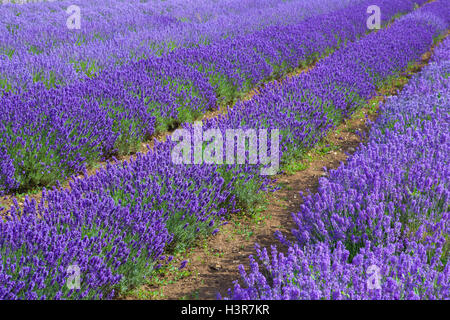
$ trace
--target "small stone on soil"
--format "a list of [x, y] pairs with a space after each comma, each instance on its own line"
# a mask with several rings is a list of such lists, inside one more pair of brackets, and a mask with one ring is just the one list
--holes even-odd
[[217, 271], [221, 269], [223, 267], [219, 264], [217, 263], [213, 265], [208, 266], [210, 267], [210, 269]]

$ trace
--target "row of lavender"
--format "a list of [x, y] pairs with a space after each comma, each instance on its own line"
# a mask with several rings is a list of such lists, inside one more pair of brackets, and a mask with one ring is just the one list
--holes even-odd
[[[333, 11], [361, 0], [322, 0], [313, 2], [304, 0], [282, 1], [278, 0], [214, 1], [181, 1], [177, 0], [163, 1], [107, 1], [77, 0], [29, 4], [20, 6], [12, 5], [3, 6], [0, 11], [0, 44], [0, 75], [5, 85], [13, 87], [29, 86], [34, 81], [45, 81], [55, 83], [70, 83], [80, 78], [91, 75], [101, 69], [119, 63], [126, 63], [177, 47], [213, 42], [223, 38], [251, 33], [266, 26], [296, 24], [308, 17]], [[65, 22], [69, 16], [65, 9], [72, 5], [77, 5], [81, 10], [81, 30], [68, 30]]]
[[[226, 136], [226, 130], [232, 128], [240, 128], [244, 130], [255, 128], [279, 129], [281, 137], [281, 159], [282, 165], [303, 156], [304, 151], [309, 149], [317, 143], [328, 130], [350, 114], [363, 103], [375, 94], [377, 89], [383, 86], [388, 79], [406, 67], [428, 49], [431, 43], [438, 38], [438, 35], [448, 27], [450, 4], [438, 1], [427, 5], [393, 24], [389, 29], [370, 34], [362, 39], [336, 51], [326, 58], [318, 62], [313, 69], [283, 82], [267, 86], [249, 101], [239, 102], [225, 115], [203, 121], [203, 130], [220, 128], [222, 136]], [[184, 127], [194, 132], [194, 126], [185, 123]], [[414, 35], [407, 34], [408, 28]]]
[[[225, 218], [225, 213], [241, 209], [244, 202], [256, 198], [268, 185], [268, 180], [258, 174], [259, 165], [176, 165], [172, 163], [172, 152], [175, 142], [170, 141], [163, 143], [157, 143], [154, 150], [128, 163], [111, 164], [91, 177], [74, 180], [70, 190], [45, 191], [40, 204], [27, 200], [21, 210], [18, 204], [9, 210], [0, 224], [1, 241], [0, 246], [0, 295], [1, 299], [80, 298], [107, 298], [138, 283], [161, 263], [171, 258], [163, 255], [190, 245], [198, 235], [214, 233]], [[316, 88], [309, 86], [302, 75], [288, 83], [267, 88], [259, 102], [240, 104], [227, 115], [203, 123], [206, 128], [252, 128], [283, 129], [282, 156], [289, 155], [288, 144], [309, 146], [324, 134], [335, 118], [329, 119], [327, 109], [337, 86], [350, 97], [366, 94], [356, 90], [375, 87], [381, 77], [387, 77], [406, 67], [412, 59], [417, 59], [431, 45], [434, 37], [445, 28], [434, 23], [439, 15], [448, 22], [446, 2], [435, 2], [384, 30], [365, 37], [357, 43], [338, 51], [318, 64], [318, 69], [327, 74], [339, 73], [342, 61], [353, 61], [353, 67], [347, 63], [349, 73], [344, 82], [329, 83], [316, 81]], [[81, 272], [80, 289], [66, 287], [71, 271], [70, 266], [77, 266]], [[370, 48], [381, 54], [375, 56], [363, 48]], [[354, 50], [360, 56], [356, 60]], [[356, 86], [356, 81], [365, 81]]]
[[[49, 89], [39, 82], [24, 91], [4, 91], [0, 101], [3, 111], [0, 115], [0, 193], [23, 191], [37, 187], [50, 186], [81, 170], [86, 165], [115, 154], [126, 154], [136, 151], [142, 142], [156, 132], [174, 128], [180, 123], [193, 121], [207, 110], [215, 108], [218, 101], [230, 102], [243, 92], [269, 78], [282, 74], [304, 62], [310, 63], [313, 58], [327, 53], [331, 48], [340, 46], [343, 42], [355, 40], [366, 32], [366, 11], [368, 1], [339, 10], [329, 15], [321, 15], [313, 19], [308, 19], [297, 25], [270, 27], [247, 36], [218, 41], [210, 45], [191, 48], [181, 48], [161, 57], [151, 57], [131, 64], [110, 67], [95, 78]], [[386, 0], [380, 0], [379, 4], [383, 9], [383, 23], [387, 21], [400, 12], [413, 10], [413, 0], [403, 0], [393, 3]]]
[[[283, 1], [278, 0], [212, 1], [199, 0], [183, 1], [178, 0], [162, 1], [118, 1], [114, 0], [102, 1], [92, 0], [86, 1], [79, 0], [2, 6], [0, 12], [0, 76], [5, 84], [14, 88], [23, 86], [27, 87], [35, 81], [47, 81], [59, 83], [69, 83], [117, 63], [125, 63], [177, 47], [213, 42], [221, 39], [251, 33], [271, 25], [287, 25], [297, 24], [306, 18], [336, 10], [362, 0], [321, 0], [312, 2], [303, 0]], [[65, 10], [72, 5], [77, 5], [81, 11], [81, 30], [69, 30], [65, 24], [69, 16]]]
[[[236, 282], [234, 288], [229, 291], [229, 298], [240, 299], [450, 299], [449, 226], [450, 218], [449, 179], [450, 165], [448, 157], [450, 150], [450, 39], [446, 39], [436, 51], [432, 63], [412, 79], [399, 96], [389, 98], [380, 110], [381, 115], [372, 129], [367, 145], [363, 146], [349, 159], [348, 163], [329, 173], [329, 178], [321, 178], [318, 193], [304, 196], [304, 203], [298, 212], [292, 215], [297, 227], [292, 233], [298, 241], [290, 244], [287, 254], [280, 253], [274, 246], [271, 253], [266, 249], [257, 248], [257, 261], [252, 257], [248, 274], [240, 265], [243, 287]], [[278, 238], [286, 242], [282, 235]]]

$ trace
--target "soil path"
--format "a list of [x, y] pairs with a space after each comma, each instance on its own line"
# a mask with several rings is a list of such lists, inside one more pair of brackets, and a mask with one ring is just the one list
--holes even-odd
[[[235, 217], [226, 225], [222, 227], [219, 233], [199, 242], [198, 246], [190, 249], [183, 257], [189, 261], [181, 277], [177, 269], [164, 275], [165, 285], [149, 284], [140, 288], [139, 293], [126, 298], [137, 299], [161, 298], [166, 299], [216, 299], [218, 291], [224, 296], [234, 280], [239, 279], [238, 265], [248, 266], [249, 262], [248, 256], [254, 254], [254, 244], [258, 243], [265, 248], [275, 244], [282, 247], [273, 236], [277, 229], [287, 236], [294, 226], [290, 213], [298, 211], [303, 199], [298, 193], [316, 192], [319, 178], [326, 175], [323, 167], [334, 169], [347, 159], [348, 155], [354, 152], [362, 140], [360, 132], [367, 132], [368, 128], [362, 116], [347, 120], [331, 133], [324, 141], [332, 147], [318, 150], [314, 149], [310, 153], [313, 160], [308, 163], [308, 167], [291, 175], [278, 175], [277, 183], [281, 185], [281, 189], [268, 195], [267, 204], [256, 218]], [[360, 113], [365, 117], [368, 111], [364, 110]], [[373, 121], [375, 113], [368, 117]]]
[[320, 178], [326, 176], [325, 167], [327, 171], [337, 168], [353, 154], [368, 134], [370, 121], [376, 121], [378, 106], [389, 96], [397, 94], [414, 74], [420, 71], [429, 61], [435, 46], [422, 56], [422, 61], [412, 66], [384, 88], [379, 91], [377, 96], [369, 101], [366, 107], [358, 111], [351, 117], [329, 133], [322, 143], [308, 154], [310, 159], [305, 163], [305, 168], [290, 175], [286, 174], [277, 176], [277, 182], [282, 189], [268, 195], [267, 204], [256, 218], [234, 217], [214, 236], [201, 240], [198, 245], [190, 249], [181, 257], [175, 260], [174, 267], [182, 260], [187, 259], [188, 263], [181, 273], [177, 268], [168, 269], [153, 281], [141, 287], [124, 299], [216, 299], [219, 292], [224, 297], [235, 280], [240, 278], [238, 268], [239, 264], [247, 267], [249, 263], [249, 256], [255, 253], [254, 246], [256, 242], [263, 247], [269, 247], [276, 244], [280, 251], [286, 250], [274, 237], [275, 231], [280, 231], [289, 238], [291, 231], [295, 226], [291, 218], [291, 214], [298, 211], [303, 200], [299, 193], [317, 192]]

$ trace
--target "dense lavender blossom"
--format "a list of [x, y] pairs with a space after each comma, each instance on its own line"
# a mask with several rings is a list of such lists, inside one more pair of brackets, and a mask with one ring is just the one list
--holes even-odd
[[[411, 19], [407, 17], [391, 26], [389, 29], [368, 35], [359, 41], [351, 44], [318, 62], [313, 69], [278, 84], [268, 85], [257, 95], [247, 102], [239, 102], [226, 115], [204, 121], [204, 129], [217, 128], [223, 131], [230, 128], [258, 128], [279, 129], [282, 134], [281, 150], [285, 160], [290, 158], [314, 145], [328, 130], [335, 123], [353, 111], [363, 99], [370, 98], [386, 79], [407, 67], [409, 63], [419, 60], [421, 56], [433, 42], [433, 38], [445, 30], [445, 26], [429, 25], [427, 21]], [[447, 10], [449, 4], [436, 2], [423, 8], [445, 21], [449, 20]]]
[[[22, 209], [17, 205], [9, 211], [5, 221], [0, 221], [1, 244], [0, 256], [7, 262], [0, 272], [0, 299], [98, 298], [101, 293], [105, 299], [114, 295], [113, 288], [127, 288], [141, 281], [142, 276], [151, 273], [169, 245], [181, 248], [191, 243], [199, 233], [214, 232], [214, 219], [219, 224], [224, 213], [233, 206], [233, 200], [223, 179], [212, 166], [176, 166], [171, 164], [170, 152], [173, 146], [169, 143], [156, 145], [154, 150], [145, 155], [139, 155], [136, 160], [129, 163], [110, 165], [87, 179], [78, 179], [71, 183], [71, 191], [45, 191], [42, 200], [38, 205], [33, 201], [26, 201]], [[80, 268], [82, 288], [78, 291], [70, 292], [65, 284], [68, 279], [67, 268], [75, 263]], [[34, 279], [32, 284], [26, 279]]]
[[[370, 134], [369, 142], [363, 146], [343, 165], [329, 173], [329, 178], [321, 178], [318, 192], [304, 197], [304, 203], [298, 213], [292, 214], [298, 228], [293, 231], [298, 243], [290, 244], [282, 237], [280, 238], [291, 246], [286, 254], [279, 253], [274, 247], [270, 257], [266, 249], [257, 248], [258, 263], [252, 258], [249, 274], [241, 267], [243, 286], [236, 282], [228, 294], [231, 299], [450, 299], [450, 265], [448, 261], [449, 209], [449, 186], [450, 168], [448, 160], [450, 123], [449, 112], [450, 100], [448, 48], [450, 44], [448, 38], [436, 51], [431, 64], [413, 78], [398, 97], [391, 97], [381, 108], [381, 115]], [[379, 274], [379, 287], [370, 286], [375, 268]], [[411, 16], [401, 20], [398, 25], [411, 20]]]
[[[8, 145], [7, 154], [0, 157], [0, 166], [5, 169], [0, 174], [0, 193], [53, 185], [57, 181], [61, 181], [94, 161], [117, 153], [126, 154], [136, 151], [140, 143], [155, 132], [171, 129], [181, 123], [194, 121], [205, 111], [215, 108], [218, 102], [227, 103], [262, 81], [274, 76], [282, 74], [304, 62], [319, 56], [347, 41], [354, 41], [366, 32], [365, 20], [367, 0], [339, 10], [330, 15], [324, 14], [294, 24], [273, 26], [231, 39], [218, 40], [210, 44], [191, 48], [181, 48], [160, 57], [149, 56], [145, 59], [120, 66], [109, 65], [96, 77], [74, 81], [69, 85], [46, 89], [41, 82], [52, 87], [52, 83], [48, 82], [50, 75], [43, 76], [45, 81], [33, 81], [24, 87], [12, 84], [6, 72], [0, 71], [8, 80], [0, 97], [2, 112], [0, 120], [0, 143]], [[342, 82], [350, 73], [344, 74], [349, 67], [358, 70], [359, 66], [348, 60], [339, 61], [339, 55], [335, 55], [336, 64], [341, 63], [343, 68], [327, 83], [323, 83], [323, 74], [330, 75], [330, 70], [321, 69], [316, 73], [298, 80], [307, 82], [306, 88], [321, 98], [319, 103], [323, 109], [335, 107], [344, 113], [355, 90], [351, 87], [347, 93], [339, 89], [348, 85]], [[386, 0], [380, 0], [383, 7], [383, 23], [388, 21], [399, 12], [405, 12], [413, 9], [413, 0], [403, 0], [392, 3]], [[359, 89], [361, 97], [373, 91], [374, 84], [367, 84], [366, 78], [361, 80], [368, 88]], [[413, 45], [401, 47], [413, 57], [422, 47]], [[353, 53], [358, 56], [364, 48], [355, 48]], [[431, 30], [431, 26], [422, 31], [418, 37]], [[398, 61], [395, 68], [401, 67], [405, 61]], [[56, 71], [52, 68], [44, 68], [42, 72]], [[320, 120], [316, 127], [327, 127]], [[404, 60], [410, 59], [408, 55], [403, 55]], [[327, 85], [327, 93], [321, 90]], [[307, 135], [305, 125], [302, 134]], [[98, 29], [107, 31], [104, 26]], [[63, 75], [64, 80], [71, 78]], [[53, 85], [57, 82], [53, 76]]]
[[[428, 25], [427, 21], [407, 19], [395, 24], [385, 31], [371, 34], [322, 60], [309, 72], [295, 77], [282, 83], [266, 86], [259, 94], [249, 101], [238, 103], [225, 115], [203, 121], [203, 130], [218, 129], [224, 137], [227, 129], [239, 128], [243, 130], [252, 129], [278, 129], [281, 134], [280, 152], [279, 157], [284, 164], [293, 158], [301, 157], [304, 151], [313, 146], [325, 135], [332, 126], [358, 106], [361, 98], [369, 98], [382, 83], [387, 78], [406, 68], [410, 62], [417, 60], [433, 42], [433, 37], [437, 36], [443, 29]], [[258, 181], [257, 174], [258, 166], [244, 166], [242, 173], [250, 176], [257, 189], [265, 180]], [[241, 203], [246, 201], [247, 194], [240, 195], [239, 179], [233, 186], [238, 195], [236, 200]], [[431, 11], [440, 16], [443, 8], [447, 8], [447, 4], [432, 5]], [[370, 49], [375, 48], [379, 54], [375, 57]], [[188, 124], [184, 127], [194, 131], [192, 124]], [[270, 144], [267, 150], [260, 150], [260, 152], [270, 151]], [[245, 150], [235, 150], [241, 153]], [[370, 73], [366, 71], [371, 67]]]
[[[235, 17], [223, 14], [221, 20], [238, 19], [239, 23], [223, 24], [219, 27], [202, 28], [203, 34], [178, 34], [180, 24], [185, 29], [185, 24], [170, 16], [157, 13], [153, 3], [124, 5], [111, 1], [111, 9], [98, 8], [96, 2], [83, 3], [83, 28], [70, 33], [65, 27], [64, 2], [23, 6], [14, 10], [21, 13], [5, 11], [6, 17], [2, 20], [5, 26], [0, 53], [3, 61], [0, 65], [0, 89], [17, 90], [30, 87], [34, 82], [42, 82], [50, 86], [68, 84], [94, 76], [101, 70], [160, 54], [161, 47], [180, 47], [180, 41], [170, 37], [196, 37], [179, 49], [169, 50], [173, 59], [212, 65], [223, 76], [235, 75], [229, 78], [249, 76], [251, 81], [256, 82], [272, 74], [272, 66], [277, 74], [287, 67], [294, 67], [312, 56], [322, 55], [329, 48], [356, 38], [366, 31], [366, 9], [372, 2], [365, 0], [337, 1], [323, 0], [311, 5], [309, 1], [296, 0], [270, 6], [279, 17], [252, 27], [245, 33], [242, 25], [251, 26], [248, 20], [261, 21], [253, 10], [237, 13]], [[389, 21], [394, 15], [411, 11], [415, 3], [421, 4], [426, 1], [401, 0], [394, 3], [386, 0], [378, 0], [377, 5], [383, 8], [382, 23]], [[210, 30], [227, 36], [204, 36]], [[50, 30], [36, 30], [37, 26], [46, 26]], [[202, 42], [201, 37], [209, 38], [206, 45]], [[47, 17], [51, 9], [57, 13]], [[240, 32], [228, 32], [230, 27]], [[282, 21], [291, 15], [287, 22]], [[193, 14], [206, 15], [198, 12]]]
[[[309, 18], [299, 23], [286, 26], [280, 25], [274, 25], [246, 35], [214, 42], [209, 45], [191, 48], [181, 48], [168, 54], [173, 60], [188, 63], [208, 72], [218, 86], [219, 97], [231, 99], [238, 92], [244, 92], [264, 80], [278, 76], [303, 64], [307, 64], [317, 58], [326, 54], [345, 43], [354, 41], [367, 32], [366, 21], [366, 10], [369, 2], [365, 1], [336, 11], [331, 14], [324, 14]], [[383, 8], [382, 23], [386, 23], [393, 17], [398, 14], [413, 10], [413, 2], [406, 0], [393, 2], [379, 0], [378, 5]]]
[[[335, 300], [348, 299], [357, 300], [365, 299], [387, 300], [412, 299], [449, 299], [449, 293], [450, 269], [448, 264], [440, 271], [442, 264], [437, 260], [428, 261], [428, 252], [427, 247], [417, 243], [407, 251], [398, 253], [394, 245], [373, 247], [368, 243], [349, 263], [349, 252], [342, 243], [338, 242], [332, 250], [327, 244], [319, 243], [302, 248], [295, 244], [289, 248], [286, 254], [278, 252], [273, 247], [270, 255], [266, 249], [256, 249], [259, 263], [252, 257], [248, 274], [241, 265], [240, 270], [242, 281], [242, 286], [236, 282], [233, 290], [229, 290], [229, 298], [236, 300], [314, 300], [323, 299]], [[380, 286], [376, 288], [367, 283], [372, 275], [367, 271], [377, 266], [380, 277]]]
[[[289, 25], [298, 23], [308, 17], [337, 10], [351, 4], [361, 2], [361, 0], [321, 0], [312, 2], [303, 0], [285, 1], [273, 0], [217, 1], [192, 0], [150, 1], [144, 2], [135, 0], [126, 2], [113, 0], [103, 1], [63, 1], [21, 5], [4, 5], [0, 13], [0, 55], [6, 58], [0, 66], [0, 75], [13, 85], [32, 83], [34, 77], [67, 83], [91, 73], [95, 73], [98, 68], [132, 61], [141, 57], [148, 57], [158, 52], [170, 50], [174, 47], [195, 45], [212, 42], [222, 39], [250, 33], [270, 25]], [[68, 6], [75, 4], [82, 8], [82, 28], [78, 30], [67, 30], [66, 24], [67, 15], [65, 11]]]
[[[157, 267], [165, 252], [190, 245], [198, 235], [215, 233], [227, 212], [234, 212], [247, 191], [257, 193], [267, 187], [265, 179], [257, 175], [255, 166], [248, 165], [226, 167], [215, 165], [176, 165], [172, 163], [171, 152], [175, 143], [169, 138], [167, 142], [155, 144], [154, 149], [130, 162], [110, 164], [92, 176], [72, 181], [70, 189], [45, 191], [39, 203], [27, 200], [22, 208], [17, 204], [5, 214], [5, 219], [0, 221], [0, 299], [72, 298], [112, 298], [116, 291], [139, 283], [139, 279]], [[355, 57], [352, 50], [343, 48], [321, 62], [317, 72], [296, 77], [286, 83], [269, 85], [255, 102], [241, 102], [227, 115], [204, 122], [205, 127], [222, 129], [233, 128], [279, 128], [283, 130], [282, 153], [295, 152], [290, 147], [311, 147], [335, 121], [334, 107], [344, 115], [354, 107], [356, 96], [368, 97], [381, 82], [407, 66], [408, 62], [417, 60], [441, 30], [435, 23], [427, 27], [427, 22], [405, 19], [388, 29], [363, 38], [351, 48], [359, 52], [361, 59], [345, 65], [351, 74], [344, 75], [341, 62]], [[119, 124], [107, 117], [115, 109], [126, 125], [135, 121], [152, 122], [157, 115], [150, 112], [153, 105], [144, 97], [147, 86], [155, 90], [155, 103], [164, 106], [172, 102], [159, 95], [159, 85], [179, 93], [179, 88], [187, 88], [194, 96], [176, 95], [184, 105], [190, 103], [201, 112], [208, 107], [208, 99], [201, 99], [212, 92], [206, 81], [193, 78], [201, 75], [193, 66], [181, 66], [172, 73], [170, 68], [157, 71], [151, 60], [143, 60], [116, 70], [109, 68], [97, 78], [86, 81], [81, 90], [78, 84], [50, 89], [81, 93], [77, 95], [60, 95], [53, 97], [42, 88], [41, 94], [22, 92], [23, 97], [30, 97], [31, 102], [43, 106], [57, 98], [72, 105], [73, 115], [80, 111], [72, 104], [93, 105], [91, 112], [99, 119], [93, 123], [103, 129], [102, 121], [110, 127]], [[377, 241], [374, 250], [368, 241], [353, 259], [353, 276], [361, 275], [369, 263], [390, 261], [382, 271], [394, 279], [405, 277], [408, 272], [417, 271], [416, 281], [425, 279], [423, 292], [412, 283], [401, 292], [410, 297], [414, 293], [419, 297], [440, 297], [446, 293], [440, 286], [431, 288], [431, 280], [439, 285], [448, 283], [448, 268], [438, 273], [440, 249], [438, 244], [429, 264], [423, 265], [434, 242], [446, 228], [447, 213], [436, 212], [435, 218], [444, 217], [439, 221], [431, 221], [421, 229], [414, 230], [415, 237], [405, 238], [404, 247], [419, 253], [412, 259], [405, 255], [394, 261], [387, 258], [399, 248], [389, 242]], [[326, 258], [335, 253], [336, 269], [323, 276], [328, 278], [338, 274], [346, 279], [347, 257], [351, 255], [342, 243], [338, 249], [328, 253], [323, 246], [309, 251], [293, 247], [292, 260], [304, 252], [304, 256], [318, 259], [309, 270], [326, 269]], [[31, 113], [29, 132], [34, 128], [45, 128], [46, 121], [62, 121], [55, 127], [67, 136], [66, 125], [73, 130], [88, 130], [89, 126], [83, 127], [59, 109], [56, 102], [49, 110], [56, 113], [53, 119]], [[78, 265], [81, 270], [81, 290], [69, 290], [66, 285], [69, 265]], [[14, 185], [11, 158], [2, 159], [0, 166], [8, 171], [0, 180], [7, 185]], [[430, 4], [432, 13], [447, 21], [445, 3]], [[367, 46], [374, 46], [392, 59], [362, 53]], [[323, 84], [319, 79], [325, 74], [343, 74]], [[28, 99], [12, 100], [13, 92], [2, 96], [12, 103], [27, 103]], [[117, 132], [109, 138], [109, 151], [116, 148]], [[321, 289], [310, 284], [312, 297], [319, 297]], [[38, 139], [33, 147], [46, 152], [45, 143]], [[249, 297], [248, 291], [236, 288], [236, 297]], [[342, 295], [360, 296], [360, 291], [343, 290]], [[293, 287], [285, 297], [298, 297], [300, 293]], [[255, 190], [246, 191], [244, 182], [255, 183]], [[118, 78], [117, 87], [108, 87], [110, 78]], [[382, 283], [397, 296], [395, 285]], [[144, 71], [142, 76], [132, 76], [132, 69]], [[429, 132], [441, 126], [437, 123], [425, 128]], [[158, 85], [149, 86], [147, 79], [157, 79]], [[421, 241], [426, 230], [431, 242]], [[323, 294], [338, 297], [334, 289]], [[170, 116], [175, 116], [169, 109], [160, 108]], [[302, 270], [297, 267], [279, 270]], [[430, 145], [435, 146], [435, 140], [430, 139]], [[441, 194], [441, 189], [437, 188], [433, 192]]]

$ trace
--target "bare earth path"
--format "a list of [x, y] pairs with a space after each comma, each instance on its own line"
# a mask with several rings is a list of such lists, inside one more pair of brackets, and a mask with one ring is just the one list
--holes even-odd
[[[325, 175], [324, 168], [335, 169], [348, 158], [348, 154], [353, 153], [362, 141], [360, 132], [367, 132], [369, 128], [365, 121], [366, 117], [373, 121], [376, 117], [376, 110], [380, 102], [386, 96], [393, 94], [404, 85], [412, 74], [419, 71], [428, 61], [431, 55], [431, 51], [423, 55], [422, 63], [415, 66], [392, 83], [389, 90], [380, 92], [380, 96], [374, 99], [369, 103], [369, 107], [357, 112], [353, 118], [347, 120], [329, 134], [323, 143], [309, 153], [310, 160], [304, 163], [304, 168], [291, 175], [283, 175], [277, 176], [277, 183], [281, 185], [281, 190], [268, 195], [267, 203], [254, 218], [233, 216], [227, 225], [223, 226], [218, 234], [199, 241], [198, 245], [177, 257], [172, 265], [163, 269], [164, 271], [146, 284], [134, 290], [120, 299], [216, 299], [218, 291], [224, 296], [228, 288], [232, 286], [233, 281], [239, 279], [238, 265], [248, 266], [249, 261], [248, 256], [254, 254], [254, 244], [257, 243], [264, 247], [275, 245], [280, 246], [274, 237], [274, 232], [278, 230], [288, 236], [294, 226], [291, 217], [292, 212], [298, 211], [302, 202], [299, 192], [316, 192], [320, 177]], [[2, 198], [0, 204], [8, 208], [12, 203], [11, 198]], [[179, 263], [185, 259], [189, 261], [186, 267], [182, 271], [178, 270]], [[258, 94], [258, 89], [254, 89], [244, 100], [251, 99], [254, 94]], [[206, 114], [205, 118], [215, 116], [224, 110]], [[40, 200], [42, 194], [38, 193], [30, 196], [36, 200]], [[169, 132], [155, 138], [163, 141]], [[98, 167], [87, 172], [92, 175]], [[304, 72], [309, 70], [301, 69], [294, 73]], [[123, 157], [128, 159], [133, 157]]]
[[[302, 202], [299, 192], [313, 192], [317, 190], [319, 178], [325, 175], [323, 168], [334, 169], [347, 159], [347, 153], [353, 153], [362, 140], [360, 132], [365, 132], [369, 129], [364, 120], [368, 110], [362, 110], [357, 117], [350, 119], [341, 125], [328, 136], [323, 147], [310, 152], [312, 159], [305, 170], [299, 171], [291, 175], [281, 175], [277, 177], [277, 183], [281, 185], [282, 189], [268, 195], [267, 204], [256, 218], [235, 217], [215, 235], [200, 241], [199, 245], [185, 253], [174, 265], [183, 259], [187, 259], [189, 263], [182, 272], [175, 268], [160, 276], [158, 280], [148, 284], [133, 292], [127, 299], [216, 299], [218, 291], [224, 296], [234, 280], [239, 279], [238, 265], [242, 264], [247, 267], [249, 261], [248, 256], [254, 253], [254, 243], [267, 247], [275, 244], [280, 245], [274, 238], [275, 231], [280, 230], [283, 234], [288, 235], [294, 226], [291, 217], [291, 213], [297, 211]], [[373, 120], [375, 116], [373, 112], [369, 118]]]
[[[128, 299], [216, 299], [219, 292], [224, 297], [235, 280], [240, 278], [238, 267], [242, 263], [246, 268], [249, 264], [249, 256], [255, 253], [254, 246], [256, 242], [263, 247], [269, 247], [275, 244], [282, 252], [283, 248], [273, 235], [278, 230], [288, 237], [294, 225], [290, 214], [298, 211], [303, 201], [299, 193], [316, 192], [318, 187], [320, 178], [326, 176], [324, 168], [328, 170], [336, 169], [353, 153], [363, 141], [370, 128], [368, 124], [376, 119], [379, 105], [388, 96], [398, 93], [413, 75], [421, 70], [428, 62], [435, 47], [424, 54], [420, 63], [414, 65], [378, 92], [378, 95], [368, 102], [366, 107], [356, 112], [352, 118], [348, 119], [329, 133], [325, 140], [307, 154], [309, 159], [302, 163], [302, 169], [290, 175], [286, 174], [277, 176], [277, 182], [282, 189], [268, 195], [267, 203], [254, 218], [232, 217], [228, 224], [222, 227], [219, 233], [206, 239], [200, 240], [197, 245], [178, 257], [170, 267], [164, 268], [161, 274], [123, 298]], [[177, 266], [184, 259], [189, 260], [187, 265], [182, 271], [178, 270]]]
[[[375, 119], [378, 102], [386, 96], [393, 94], [404, 85], [412, 74], [419, 71], [428, 61], [433, 50], [424, 54], [422, 63], [415, 66], [395, 80], [388, 91], [380, 92], [380, 96], [369, 103], [369, 108], [364, 109], [332, 131], [321, 145], [310, 152], [311, 159], [304, 169], [291, 175], [280, 175], [277, 182], [282, 186], [281, 190], [268, 195], [267, 205], [261, 209], [256, 218], [232, 217], [228, 224], [222, 227], [220, 232], [214, 236], [199, 241], [198, 245], [177, 257], [172, 265], [166, 268], [146, 284], [118, 299], [216, 299], [218, 291], [225, 296], [228, 288], [232, 287], [232, 282], [239, 278], [238, 265], [248, 266], [249, 261], [248, 256], [254, 254], [254, 244], [257, 243], [264, 247], [279, 245], [274, 237], [274, 233], [278, 230], [287, 236], [294, 226], [291, 217], [292, 212], [298, 211], [302, 201], [299, 193], [313, 192], [317, 190], [319, 178], [325, 175], [323, 168], [335, 169], [349, 157], [346, 153], [353, 153], [362, 141], [361, 135], [356, 132], [367, 132], [368, 128], [365, 122], [366, 115], [371, 120]], [[182, 271], [178, 270], [179, 263], [185, 259], [189, 261], [186, 267]], [[9, 207], [12, 203], [11, 199], [3, 199], [0, 204]], [[30, 196], [39, 201], [40, 193]], [[308, 70], [297, 70], [303, 72]]]

